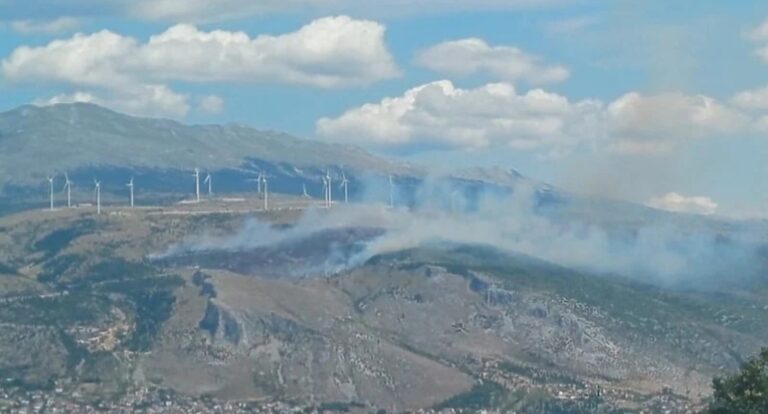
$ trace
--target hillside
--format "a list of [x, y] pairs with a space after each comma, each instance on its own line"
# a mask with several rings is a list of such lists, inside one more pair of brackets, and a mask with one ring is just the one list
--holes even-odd
[[[54, 172], [102, 167], [192, 170], [196, 167], [209, 170], [239, 167], [249, 158], [271, 163], [286, 163], [300, 168], [330, 165], [343, 165], [353, 169], [363, 168], [385, 172], [396, 169], [393, 163], [374, 157], [355, 147], [328, 144], [296, 138], [284, 133], [257, 130], [243, 125], [186, 125], [170, 120], [135, 117], [121, 114], [92, 104], [76, 103], [42, 107], [26, 106], [0, 114], [0, 172], [6, 184], [12, 179], [16, 185], [29, 184]], [[30, 158], [39, 162], [29, 163]]]
[[[126, 182], [135, 177], [139, 198], [152, 203], [163, 203], [189, 196], [195, 187], [190, 175], [195, 167], [214, 176], [216, 190], [223, 193], [250, 192], [256, 189], [253, 181], [260, 172], [265, 172], [271, 180], [270, 188], [277, 192], [300, 194], [305, 185], [310, 192], [320, 195], [321, 177], [330, 167], [333, 178], [339, 180], [342, 167], [355, 183], [359, 177], [385, 177], [391, 173], [408, 179], [423, 176], [424, 172], [418, 168], [373, 156], [356, 147], [329, 144], [297, 138], [284, 133], [257, 130], [243, 125], [185, 125], [175, 121], [128, 116], [91, 104], [75, 103], [42, 107], [25, 106], [0, 114], [0, 211], [16, 211], [44, 205], [47, 199], [47, 177], [56, 174], [55, 191], [60, 204], [65, 172], [72, 178], [76, 203], [93, 202], [92, 181], [97, 178], [101, 181], [106, 203], [113, 197], [124, 199]], [[352, 192], [357, 192], [360, 185], [353, 185]]]
[[[382, 236], [382, 228], [333, 227], [300, 233], [302, 216], [312, 214], [296, 210], [213, 213], [204, 204], [173, 208], [113, 209], [99, 217], [89, 211], [63, 210], [52, 213], [29, 212], [1, 218], [0, 259], [4, 275], [0, 321], [5, 328], [0, 336], [0, 373], [29, 390], [54, 385], [87, 401], [116, 397], [132, 390], [158, 387], [196, 398], [273, 401], [395, 411], [429, 407], [500, 408], [531, 412], [590, 412], [597, 400], [609, 412], [668, 409], [682, 413], [708, 396], [710, 378], [724, 369], [733, 369], [768, 340], [768, 320], [763, 313], [768, 293], [756, 284], [748, 291], [735, 286], [717, 292], [668, 290], [614, 276], [590, 274], [521, 254], [478, 244], [429, 243], [367, 258], [358, 264], [348, 259]], [[188, 254], [170, 247], [202, 237], [209, 241], [202, 250]], [[251, 245], [238, 245], [242, 232], [252, 238]], [[266, 227], [251, 225], [255, 217]]]
[[[6, 378], [1, 392], [44, 393], [57, 389], [84, 405], [120, 400], [133, 411], [148, 394], [191, 404], [249, 401], [330, 410], [495, 409], [537, 413], [689, 412], [707, 400], [712, 376], [733, 369], [768, 341], [767, 224], [667, 213], [624, 202], [571, 194], [506, 168], [476, 168], [434, 177], [425, 170], [375, 157], [355, 148], [323, 144], [241, 126], [187, 126], [171, 121], [127, 117], [90, 104], [25, 107], [0, 115], [0, 164], [6, 184], [0, 204], [0, 378]], [[61, 176], [55, 190], [56, 210], [40, 209], [47, 201], [46, 175], [67, 170], [75, 183], [73, 208], [62, 208]], [[213, 173], [216, 192], [189, 203], [194, 184], [189, 172], [195, 165]], [[322, 209], [321, 177], [331, 166], [336, 204]], [[96, 215], [90, 181], [96, 176], [104, 182], [103, 214]], [[261, 171], [270, 177], [269, 210], [251, 180]], [[139, 187], [137, 208], [128, 208], [125, 183], [133, 176]], [[340, 164], [345, 166], [352, 204], [340, 203]]]

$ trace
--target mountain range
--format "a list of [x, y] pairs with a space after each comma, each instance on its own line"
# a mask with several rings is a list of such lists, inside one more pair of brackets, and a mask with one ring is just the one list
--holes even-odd
[[[662, 212], [632, 203], [574, 194], [527, 177], [510, 168], [473, 168], [437, 176], [428, 169], [372, 155], [358, 148], [328, 144], [242, 126], [188, 126], [172, 121], [130, 117], [86, 103], [22, 108], [0, 114], [0, 175], [3, 185], [0, 222], [0, 373], [4, 386], [37, 392], [59, 389], [88, 405], [160, 389], [199, 399], [279, 401], [305, 408], [334, 407], [328, 411], [399, 411], [424, 408], [481, 409], [537, 413], [690, 412], [708, 399], [711, 377], [735, 368], [767, 341], [768, 247], [766, 224]], [[76, 204], [92, 201], [92, 178], [104, 181], [106, 209], [101, 215], [91, 206], [42, 212], [48, 197], [47, 176], [58, 174], [55, 198], [61, 204], [64, 172], [74, 181]], [[343, 167], [354, 203], [317, 209], [324, 174], [332, 174], [335, 193]], [[213, 174], [217, 195], [196, 203], [178, 203], [192, 195], [194, 167]], [[265, 172], [279, 208], [264, 211], [252, 179]], [[125, 183], [136, 178], [140, 208], [127, 208]], [[314, 201], [298, 197], [306, 185]]]

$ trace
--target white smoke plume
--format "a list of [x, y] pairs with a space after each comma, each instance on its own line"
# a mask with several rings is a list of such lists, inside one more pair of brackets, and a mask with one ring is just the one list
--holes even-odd
[[364, 263], [371, 257], [443, 242], [492, 246], [501, 250], [524, 254], [577, 270], [604, 275], [613, 275], [667, 287], [694, 288], [711, 288], [755, 275], [766, 266], [759, 249], [764, 240], [758, 233], [734, 224], [670, 214], [643, 209], [647, 218], [629, 217], [625, 223], [606, 225], [588, 216], [580, 217], [564, 214], [568, 207], [550, 210], [540, 208], [537, 186], [522, 182], [512, 191], [484, 191], [469, 198], [465, 189], [445, 180], [427, 180], [415, 192], [416, 202], [407, 208], [402, 206], [390, 210], [384, 203], [341, 205], [328, 210], [308, 210], [296, 224], [286, 229], [276, 229], [268, 223], [252, 219], [234, 235], [222, 237], [197, 237], [172, 248], [169, 254], [187, 251], [220, 250], [240, 251], [300, 241], [325, 230], [359, 228], [378, 229], [377, 235], [360, 241], [365, 247], [343, 259], [336, 249], [321, 273], [338, 272]]

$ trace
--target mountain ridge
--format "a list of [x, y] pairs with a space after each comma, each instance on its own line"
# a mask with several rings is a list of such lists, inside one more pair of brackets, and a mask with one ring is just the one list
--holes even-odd
[[[29, 184], [57, 171], [73, 170], [84, 167], [104, 166], [165, 168], [190, 170], [196, 167], [207, 169], [238, 168], [248, 157], [274, 163], [286, 163], [299, 167], [315, 167], [319, 165], [343, 165], [351, 169], [379, 170], [383, 172], [406, 171], [408, 175], [419, 172], [415, 167], [375, 156], [358, 147], [298, 138], [283, 132], [263, 130], [241, 124], [186, 124], [168, 119], [136, 117], [119, 113], [93, 104], [75, 103], [42, 107], [27, 105], [0, 113], [0, 183], [8, 183], [9, 176], [18, 184]], [[28, 163], [32, 156], [42, 159], [42, 163]]]

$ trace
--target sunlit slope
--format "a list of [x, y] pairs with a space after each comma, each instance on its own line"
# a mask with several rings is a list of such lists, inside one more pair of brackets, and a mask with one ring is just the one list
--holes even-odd
[[99, 167], [191, 170], [196, 167], [213, 170], [239, 167], [251, 159], [272, 163], [279, 163], [298, 168], [331, 165], [343, 165], [353, 169], [393, 171], [397, 168], [394, 164], [372, 156], [356, 147], [327, 144], [296, 138], [284, 133], [257, 130], [243, 125], [186, 125], [170, 120], [131, 117], [91, 104], [76, 103], [43, 107], [25, 106], [0, 115], [0, 182], [17, 186], [36, 185], [47, 175], [52, 173]]
[[[24, 282], [1, 292], [0, 322], [5, 326], [1, 340], [0, 373], [32, 388], [59, 380], [69, 393], [76, 390], [97, 399], [132, 386], [157, 385], [196, 395], [209, 394], [230, 399], [275, 398], [295, 401], [342, 402], [400, 409], [473, 403], [492, 394], [491, 406], [511, 409], [525, 403], [531, 394], [553, 397], [559, 391], [584, 397], [600, 386], [616, 405], [646, 403], [668, 386], [675, 395], [693, 400], [708, 394], [710, 377], [725, 368], [733, 368], [767, 341], [768, 323], [763, 306], [768, 297], [764, 290], [738, 288], [708, 292], [662, 289], [615, 276], [590, 274], [490, 246], [440, 243], [379, 255], [338, 273], [308, 272], [298, 280], [284, 264], [334, 245], [339, 254], [346, 243], [369, 240], [371, 232], [317, 232], [282, 242], [279, 251], [242, 249], [228, 253], [245, 266], [225, 267], [213, 256], [200, 255], [199, 268], [148, 261], [147, 257], [191, 236], [227, 236], [244, 228], [245, 214], [165, 214], [157, 208], [96, 216], [86, 211], [30, 212], [1, 218], [0, 263], [5, 277]], [[283, 229], [299, 220], [299, 212], [288, 211], [257, 215]], [[47, 355], [44, 360], [27, 358], [30, 349]]]

